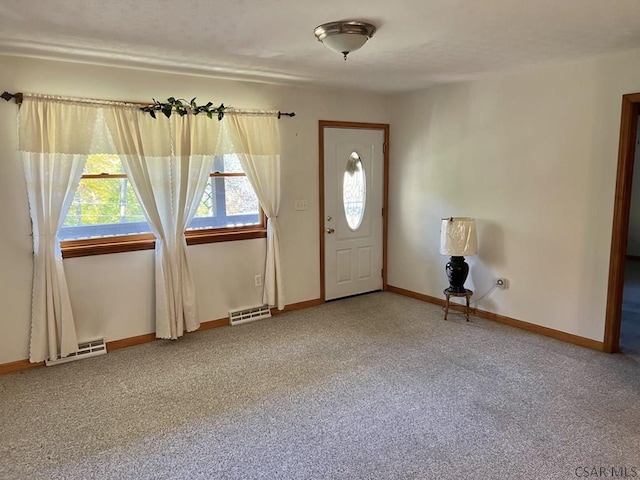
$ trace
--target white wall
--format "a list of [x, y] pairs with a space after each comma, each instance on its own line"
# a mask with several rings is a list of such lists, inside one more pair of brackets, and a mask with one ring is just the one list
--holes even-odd
[[[0, 56], [0, 89], [137, 101], [174, 96], [211, 100], [242, 108], [274, 108], [298, 113], [296, 118], [282, 120], [283, 160], [283, 202], [280, 220], [287, 304], [319, 297], [317, 119], [391, 123], [391, 142], [388, 281], [392, 285], [441, 298], [446, 282], [444, 271], [445, 257], [438, 255], [439, 218], [452, 215], [475, 216], [479, 227], [479, 255], [468, 259], [473, 269], [467, 284], [480, 294], [489, 289], [495, 277], [507, 277], [511, 283], [508, 291], [497, 290], [477, 305], [481, 309], [600, 341], [603, 336], [612, 216], [622, 94], [640, 91], [640, 50], [582, 62], [548, 67], [526, 73], [451, 85], [387, 98], [368, 94], [217, 80], [203, 77]], [[145, 251], [64, 260], [81, 339], [104, 335], [108, 341], [153, 332], [153, 254]], [[0, 364], [27, 358], [31, 283], [31, 239], [24, 180], [18, 159], [14, 104], [0, 106]], [[253, 275], [263, 270], [264, 240], [191, 246], [202, 321], [224, 317], [229, 309], [259, 303], [261, 290], [253, 286]], [[310, 209], [302, 212], [292, 209], [295, 199], [308, 199]]]
[[622, 94], [640, 91], [640, 50], [576, 63], [557, 65], [521, 74], [451, 85], [392, 97], [390, 102], [392, 139], [391, 149], [389, 239], [389, 284], [439, 298], [447, 284], [444, 269], [447, 258], [438, 254], [440, 217], [474, 216], [479, 229], [479, 255], [468, 259], [472, 270], [467, 284], [480, 295], [488, 290], [496, 277], [506, 277], [510, 282], [509, 290], [496, 290], [478, 305], [480, 309], [599, 341], [603, 338]]
[[[209, 100], [240, 108], [271, 108], [296, 112], [296, 118], [281, 120], [282, 154], [282, 205], [279, 217], [286, 300], [290, 304], [319, 298], [318, 181], [318, 119], [388, 123], [386, 98], [377, 95], [219, 80], [209, 78], [80, 64], [0, 56], [0, 88], [12, 92], [19, 91], [118, 100], [148, 101], [152, 98], [163, 99], [171, 96]], [[151, 250], [64, 260], [80, 340], [103, 336], [108, 341], [154, 332], [153, 308], [153, 255]], [[29, 216], [22, 170], [17, 153], [16, 120], [17, 106], [3, 103], [0, 107], [0, 303], [0, 364], [28, 358], [32, 248]], [[225, 317], [229, 309], [261, 303], [261, 289], [254, 286], [254, 275], [263, 272], [265, 240], [259, 239], [189, 247], [189, 253], [195, 273], [201, 321]], [[293, 211], [295, 199], [306, 199], [310, 203], [308, 211]]]

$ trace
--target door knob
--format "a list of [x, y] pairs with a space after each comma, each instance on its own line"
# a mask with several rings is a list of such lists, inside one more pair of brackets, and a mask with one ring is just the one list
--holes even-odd
[[327, 228], [326, 231], [328, 234], [332, 234], [336, 231], [332, 228]]

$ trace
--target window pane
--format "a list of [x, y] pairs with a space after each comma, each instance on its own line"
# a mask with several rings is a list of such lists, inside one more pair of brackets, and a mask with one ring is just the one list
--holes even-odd
[[253, 214], [257, 216], [259, 213], [259, 202], [255, 193], [249, 181], [246, 177], [224, 177], [226, 204], [226, 215], [228, 216]]
[[244, 173], [242, 168], [238, 157], [234, 154], [227, 154], [222, 156], [216, 157], [214, 163], [214, 173]]
[[359, 156], [356, 152], [352, 152], [347, 162], [343, 179], [343, 203], [346, 220], [350, 229], [354, 231], [358, 229], [362, 222], [364, 215], [366, 196], [366, 186], [364, 168], [361, 160]]
[[208, 217], [217, 215], [217, 206], [215, 190], [214, 185], [216, 179], [210, 177], [206, 185], [204, 193], [200, 203], [195, 213], [195, 217]]
[[[61, 240], [66, 240], [86, 238], [94, 238], [141, 233], [150, 233], [151, 229], [147, 223], [141, 207], [127, 178], [84, 178], [80, 182], [67, 215], [58, 235]], [[119, 174], [123, 172], [122, 164], [118, 156], [108, 155], [93, 155], [88, 158], [85, 168], [85, 174], [98, 174], [102, 173]]]
[[195, 216], [188, 228], [190, 229], [239, 227], [260, 224], [261, 220], [259, 202], [247, 178], [243, 177], [210, 177], [206, 189]]
[[88, 158], [84, 168], [83, 174], [120, 174], [125, 173], [121, 160], [117, 155], [103, 154], [98, 154], [94, 155], [90, 155]]

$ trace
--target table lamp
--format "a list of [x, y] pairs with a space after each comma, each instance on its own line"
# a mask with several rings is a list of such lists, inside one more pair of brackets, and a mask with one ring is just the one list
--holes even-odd
[[446, 271], [449, 281], [449, 291], [453, 293], [465, 293], [464, 283], [468, 275], [469, 267], [465, 261], [464, 256], [475, 255], [477, 252], [477, 239], [475, 221], [473, 218], [461, 217], [442, 218], [441, 233], [440, 253], [451, 257], [449, 262], [446, 265]]

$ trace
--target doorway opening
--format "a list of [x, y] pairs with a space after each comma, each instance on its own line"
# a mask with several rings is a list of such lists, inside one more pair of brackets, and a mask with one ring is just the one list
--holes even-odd
[[[389, 124], [331, 121], [319, 120], [319, 228], [320, 250], [320, 298], [322, 302], [333, 299], [387, 288], [387, 237], [389, 134]], [[374, 243], [367, 243], [367, 236]]]
[[612, 233], [608, 290], [604, 338], [604, 351], [614, 353], [619, 351], [625, 278], [625, 266], [627, 259], [627, 251], [633, 181], [633, 171], [635, 158], [638, 121], [638, 116], [640, 112], [640, 93], [623, 95], [616, 185]]

